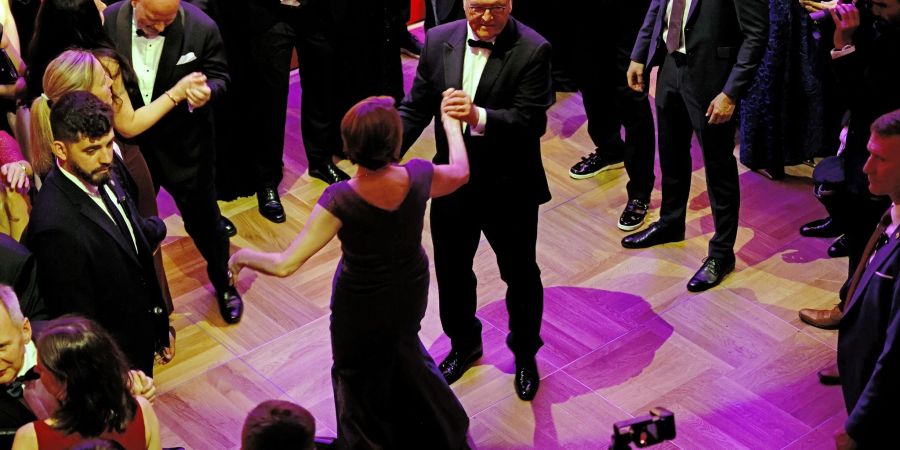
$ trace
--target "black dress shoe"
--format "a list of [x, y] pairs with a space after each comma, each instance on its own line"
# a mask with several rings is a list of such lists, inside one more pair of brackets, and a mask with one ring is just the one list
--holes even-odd
[[241, 296], [234, 287], [228, 287], [223, 291], [215, 293], [217, 300], [221, 316], [226, 323], [231, 324], [237, 324], [241, 319], [244, 307]]
[[311, 177], [317, 178], [329, 184], [332, 184], [350, 179], [349, 175], [344, 172], [331, 162], [319, 165], [310, 165], [308, 172]]
[[831, 244], [827, 250], [828, 257], [834, 258], [845, 257], [849, 255], [849, 251], [847, 246], [847, 242], [846, 235], [843, 235], [838, 238]]
[[237, 230], [234, 224], [226, 217], [222, 216], [221, 219], [221, 225], [225, 232], [228, 237], [232, 237], [237, 234]]
[[800, 235], [807, 237], [837, 237], [841, 235], [841, 233], [830, 217], [827, 218], [815, 220], [800, 227]]
[[733, 270], [735, 265], [734, 259], [726, 260], [721, 258], [711, 257], [707, 257], [701, 267], [690, 280], [687, 285], [687, 289], [691, 292], [699, 292], [707, 290], [719, 284], [725, 276]]
[[536, 367], [521, 366], [517, 366], [514, 381], [516, 395], [523, 401], [530, 401], [535, 397], [539, 387], [540, 379]]
[[624, 248], [634, 249], [647, 248], [657, 245], [672, 242], [684, 241], [684, 230], [673, 230], [667, 227], [661, 226], [659, 222], [654, 222], [645, 230], [626, 236], [622, 239], [621, 243]]
[[439, 368], [441, 372], [448, 384], [452, 384], [460, 378], [467, 369], [483, 355], [483, 347], [479, 345], [469, 352], [462, 352], [452, 349], [446, 358], [440, 363]]
[[275, 223], [282, 223], [286, 221], [286, 215], [278, 193], [276, 188], [266, 187], [257, 192], [257, 196], [260, 214], [267, 219]]

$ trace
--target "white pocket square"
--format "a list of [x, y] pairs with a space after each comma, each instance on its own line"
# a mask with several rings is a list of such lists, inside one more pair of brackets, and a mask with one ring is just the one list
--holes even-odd
[[889, 280], [894, 280], [895, 278], [894, 276], [888, 275], [878, 271], [876, 271], [875, 274], [876, 275], [881, 278], [883, 278]]
[[176, 65], [182, 65], [193, 61], [197, 59], [194, 53], [192, 52], [188, 52], [180, 57], [177, 62]]

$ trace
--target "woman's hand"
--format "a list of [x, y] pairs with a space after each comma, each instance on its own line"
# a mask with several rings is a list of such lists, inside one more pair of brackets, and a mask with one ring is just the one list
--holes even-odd
[[169, 91], [174, 98], [177, 104], [188, 98], [188, 94], [189, 90], [198, 88], [202, 86], [205, 87], [207, 78], [202, 72], [194, 72], [185, 76], [177, 82], [175, 86]]
[[809, 12], [812, 13], [817, 11], [833, 9], [837, 5], [837, 0], [824, 1], [804, 0], [800, 0], [801, 6]]
[[230, 258], [228, 262], [228, 274], [231, 280], [232, 286], [236, 285], [238, 277], [239, 272], [243, 269], [244, 265], [241, 261], [246, 250], [242, 249], [234, 253]]
[[131, 393], [136, 396], [141, 396], [147, 399], [151, 403], [155, 400], [156, 392], [156, 388], [153, 379], [148, 376], [143, 372], [139, 370], [130, 370], [128, 374], [129, 378], [129, 385]]
[[27, 191], [30, 187], [30, 180], [29, 175], [32, 171], [30, 164], [26, 161], [22, 160], [20, 161], [16, 161], [0, 166], [0, 174], [3, 178], [1, 179], [11, 188], [20, 191]]
[[446, 133], [462, 133], [462, 128], [461, 121], [458, 119], [448, 115], [448, 108], [452, 108], [448, 103], [456, 90], [451, 87], [442, 93], [441, 110], [441, 121]]

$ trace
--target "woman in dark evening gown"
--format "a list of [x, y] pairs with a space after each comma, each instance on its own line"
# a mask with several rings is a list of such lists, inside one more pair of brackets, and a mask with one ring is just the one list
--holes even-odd
[[333, 358], [332, 377], [337, 416], [337, 448], [387, 449], [404, 448], [452, 449], [467, 448], [468, 417], [419, 339], [420, 322], [426, 309], [429, 280], [428, 259], [420, 243], [427, 199], [452, 192], [468, 180], [468, 163], [459, 122], [444, 116], [442, 121], [450, 143], [450, 164], [439, 166], [417, 158], [404, 165], [397, 164], [403, 129], [391, 97], [367, 98], [350, 109], [341, 124], [346, 155], [359, 169], [351, 180], [331, 185], [324, 191], [303, 230], [283, 253], [264, 253], [248, 249], [239, 250], [231, 257], [230, 266], [234, 277], [243, 266], [282, 277], [291, 274], [337, 234], [342, 244], [342, 255], [333, 280], [331, 328]]

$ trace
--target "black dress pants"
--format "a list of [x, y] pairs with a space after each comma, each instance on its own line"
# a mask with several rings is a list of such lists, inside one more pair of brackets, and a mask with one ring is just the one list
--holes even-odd
[[710, 125], [705, 115], [712, 98], [706, 98], [698, 92], [688, 74], [682, 54], [680, 58], [668, 54], [658, 73], [656, 103], [659, 131], [659, 152], [662, 180], [662, 199], [660, 222], [663, 226], [674, 229], [684, 229], [692, 175], [691, 144], [692, 135], [696, 133], [702, 150], [707, 186], [715, 227], [715, 232], [709, 244], [708, 256], [727, 259], [734, 258], [734, 248], [738, 226], [740, 199], [738, 171], [734, 154], [735, 118], [723, 124]]
[[[577, 35], [572, 47], [575, 51], [562, 50], [564, 56], [574, 61], [566, 65], [574, 69], [576, 85], [581, 92], [588, 121], [588, 132], [599, 154], [612, 158], [624, 157], [625, 168], [629, 178], [626, 188], [629, 199], [649, 201], [655, 178], [654, 172], [655, 150], [655, 131], [649, 100], [646, 92], [638, 93], [628, 88], [626, 74], [631, 61], [630, 56], [637, 35], [649, 6], [649, 0], [632, 0], [627, 2], [617, 1], [604, 1], [590, 2], [589, 11], [578, 20]], [[623, 143], [620, 130], [625, 127], [626, 136]]]
[[342, 148], [335, 97], [338, 87], [335, 76], [335, 55], [332, 41], [329, 35], [330, 12], [327, 2], [317, 2], [303, 8], [279, 7], [278, 21], [261, 33], [248, 36], [250, 52], [246, 55], [255, 71], [254, 87], [248, 94], [245, 104], [248, 129], [256, 138], [247, 140], [255, 148], [247, 149], [256, 171], [260, 187], [277, 187], [283, 176], [283, 151], [292, 49], [297, 51], [302, 92], [300, 110], [302, 140], [309, 165], [314, 166], [330, 162], [332, 155], [340, 154]]
[[507, 343], [519, 363], [530, 364], [543, 342], [540, 337], [543, 303], [543, 288], [536, 260], [536, 247], [538, 216], [538, 205], [532, 201], [504, 197], [480, 191], [470, 184], [447, 196], [433, 199], [431, 209], [431, 228], [434, 247], [434, 261], [439, 294], [440, 314], [443, 329], [450, 339], [454, 349], [466, 351], [480, 344], [482, 326], [475, 314], [477, 307], [476, 288], [477, 280], [472, 268], [482, 232], [496, 255], [501, 278], [507, 284], [506, 305], [509, 316], [509, 333]]

